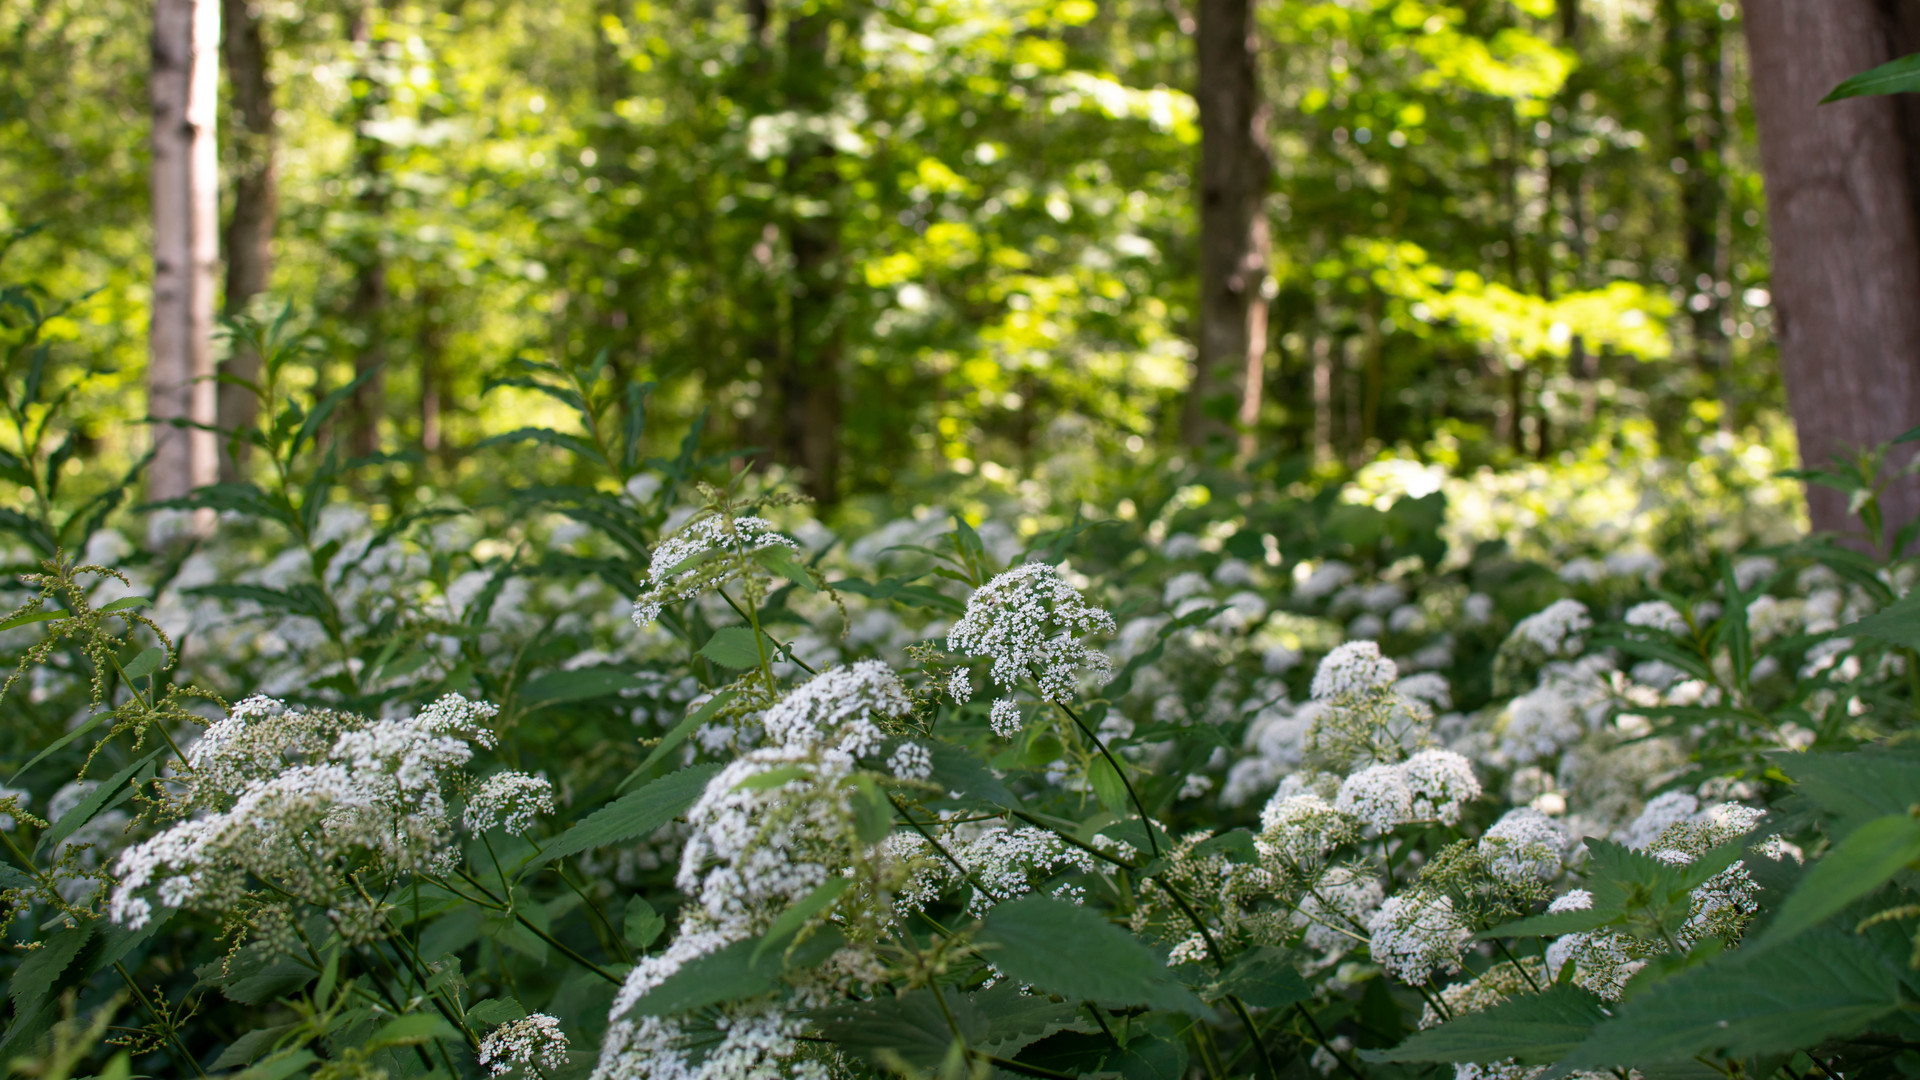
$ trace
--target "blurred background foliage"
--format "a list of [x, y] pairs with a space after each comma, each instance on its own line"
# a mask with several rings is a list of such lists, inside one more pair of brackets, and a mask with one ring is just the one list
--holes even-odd
[[[609, 0], [258, 3], [235, 3], [261, 30], [276, 101], [279, 208], [271, 289], [251, 305], [293, 313], [315, 349], [289, 382], [327, 391], [378, 362], [381, 374], [334, 419], [355, 448], [403, 454], [363, 476], [396, 509], [495, 484], [503, 461], [530, 480], [568, 475], [559, 452], [475, 450], [485, 436], [569, 420], [523, 388], [484, 389], [516, 359], [587, 361], [603, 351], [619, 381], [656, 383], [646, 417], [658, 451], [700, 423], [711, 445], [744, 448], [850, 514], [879, 513], [949, 484], [1002, 489], [1080, 461], [1085, 494], [1103, 505], [1143, 471], [1227, 462], [1231, 447], [1182, 443], [1180, 414], [1194, 352], [1197, 258], [1194, 14], [1178, 0], [902, 0], [654, 4]], [[1274, 237], [1264, 392], [1247, 470], [1275, 482], [1342, 479], [1381, 459], [1470, 473], [1747, 452], [1784, 466], [1792, 453], [1769, 332], [1768, 255], [1736, 5], [1695, 0], [1289, 0], [1256, 10], [1275, 171], [1266, 208]], [[78, 304], [44, 331], [105, 372], [83, 383], [82, 457], [129, 462], [141, 451], [148, 293], [146, 5], [125, 0], [0, 0], [0, 229], [42, 227], [8, 252], [8, 277]], [[221, 121], [223, 175], [242, 173], [250, 147], [228, 100]], [[1230, 419], [1235, 401], [1200, 403]]]

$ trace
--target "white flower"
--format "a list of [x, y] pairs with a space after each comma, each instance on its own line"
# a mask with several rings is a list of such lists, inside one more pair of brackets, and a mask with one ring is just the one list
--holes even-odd
[[1399, 766], [1411, 797], [1410, 820], [1435, 821], [1448, 825], [1457, 824], [1463, 806], [1481, 795], [1481, 787], [1468, 760], [1454, 751], [1443, 749], [1427, 749], [1417, 753]]
[[1585, 605], [1570, 599], [1563, 599], [1520, 621], [1513, 630], [1511, 640], [1527, 642], [1549, 655], [1577, 653], [1583, 646], [1585, 632], [1593, 626], [1592, 620]]
[[892, 775], [901, 780], [926, 781], [932, 774], [932, 753], [922, 744], [910, 740], [899, 744], [888, 759], [887, 766]]
[[1508, 812], [1485, 833], [1478, 842], [1478, 849], [1495, 878], [1510, 885], [1521, 886], [1552, 880], [1560, 871], [1562, 854], [1566, 844], [1565, 834], [1556, 822], [1532, 808], [1522, 807]]
[[1010, 738], [1017, 734], [1023, 724], [1021, 711], [1014, 698], [1000, 698], [991, 705], [989, 720], [994, 733], [1003, 737]]
[[1372, 641], [1354, 641], [1338, 646], [1322, 660], [1312, 681], [1311, 694], [1314, 699], [1329, 699], [1351, 694], [1359, 694], [1393, 685], [1398, 670], [1392, 661], [1381, 656], [1378, 644]]
[[1635, 850], [1644, 850], [1672, 825], [1689, 819], [1698, 811], [1698, 801], [1693, 795], [1680, 791], [1669, 791], [1649, 800], [1638, 817], [1615, 837], [1624, 845]]
[[[955, 858], [993, 897], [986, 896], [979, 888], [972, 889], [968, 902], [969, 914], [983, 915], [996, 901], [1013, 899], [1031, 892], [1036, 881], [1045, 881], [1071, 870], [1090, 873], [1094, 868], [1093, 856], [1067, 844], [1051, 831], [1033, 827], [1014, 829], [994, 827], [952, 852]], [[1078, 894], [1066, 896], [1078, 903]]]
[[632, 621], [643, 627], [654, 623], [666, 606], [691, 598], [707, 588], [717, 588], [739, 576], [738, 556], [777, 546], [799, 551], [798, 543], [774, 530], [773, 523], [756, 516], [728, 518], [711, 514], [694, 521], [676, 535], [662, 542], [654, 551], [643, 591], [634, 601]]
[[511, 834], [518, 835], [532, 827], [536, 814], [553, 814], [555, 807], [553, 786], [545, 777], [514, 771], [503, 771], [490, 776], [469, 796], [463, 822], [469, 832], [479, 833], [501, 825]]
[[523, 1019], [502, 1024], [482, 1039], [477, 1057], [478, 1063], [487, 1066], [492, 1077], [504, 1077], [518, 1067], [530, 1073], [537, 1067], [549, 1072], [562, 1068], [567, 1062], [568, 1041], [557, 1018], [547, 1014], [535, 1013]]
[[1308, 791], [1294, 793], [1278, 792], [1261, 812], [1262, 830], [1256, 842], [1267, 856], [1292, 865], [1313, 864], [1343, 843], [1349, 842], [1357, 836], [1358, 830], [1353, 818], [1337, 809], [1316, 793]]
[[951, 673], [948, 683], [948, 693], [957, 703], [964, 704], [970, 700], [973, 690], [969, 673], [963, 668], [956, 668]]
[[1196, 772], [1187, 774], [1176, 797], [1180, 800], [1187, 800], [1201, 797], [1211, 791], [1214, 785], [1212, 778], [1203, 773]]
[[1436, 672], [1426, 671], [1401, 677], [1394, 685], [1396, 691], [1400, 696], [1412, 700], [1422, 702], [1436, 710], [1445, 710], [1452, 707], [1451, 688], [1446, 677]]
[[1335, 808], [1356, 818], [1363, 823], [1384, 831], [1412, 818], [1413, 796], [1404, 773], [1398, 764], [1376, 764], [1350, 776], [1342, 783], [1335, 802]]
[[1626, 612], [1624, 620], [1628, 626], [1651, 629], [1670, 634], [1684, 634], [1688, 628], [1685, 619], [1673, 605], [1662, 599], [1637, 604]]
[[1304, 927], [1303, 941], [1310, 948], [1326, 952], [1349, 949], [1361, 940], [1384, 897], [1383, 885], [1375, 873], [1340, 865], [1329, 870], [1301, 901], [1293, 919], [1294, 924]]
[[1351, 566], [1337, 560], [1329, 560], [1317, 566], [1302, 562], [1295, 570], [1296, 582], [1293, 594], [1299, 599], [1310, 602], [1329, 595], [1353, 579], [1356, 573]]
[[1410, 984], [1423, 984], [1436, 971], [1453, 971], [1472, 933], [1454, 909], [1450, 896], [1427, 896], [1417, 891], [1410, 891], [1388, 898], [1370, 922], [1372, 958], [1392, 975]]
[[884, 738], [882, 724], [901, 722], [911, 714], [911, 704], [899, 679], [883, 661], [865, 660], [820, 672], [767, 709], [761, 721], [770, 744], [803, 750], [817, 745], [855, 759], [876, 752]]
[[[1116, 632], [1112, 615], [1092, 605], [1049, 564], [1029, 562], [1002, 573], [979, 588], [970, 596], [964, 616], [947, 634], [947, 648], [972, 656], [992, 658], [991, 681], [1002, 690], [1007, 703], [1024, 678], [1033, 678], [1044, 701], [1062, 702], [1072, 697], [1082, 673], [1103, 682], [1112, 669], [1109, 656], [1080, 642], [1082, 635]], [[997, 731], [1004, 712], [997, 701], [994, 709]]]

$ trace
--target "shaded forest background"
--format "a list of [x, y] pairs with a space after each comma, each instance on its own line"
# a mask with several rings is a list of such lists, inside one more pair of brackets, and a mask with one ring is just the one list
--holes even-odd
[[[491, 479], [481, 439], [559, 417], [511, 384], [512, 361], [606, 358], [624, 382], [654, 384], [647, 418], [663, 448], [700, 423], [714, 445], [752, 448], [827, 502], [901, 491], [954, 474], [1007, 483], [1064, 450], [1120, 472], [1178, 458], [1330, 480], [1386, 454], [1468, 469], [1587, 453], [1692, 456], [1704, 440], [1791, 452], [1772, 326], [1768, 243], [1741, 10], [1704, 0], [1350, 0], [1252, 5], [1221, 0], [900, 0], [657, 4], [602, 0], [293, 3], [225, 0], [219, 116], [222, 312], [289, 310], [315, 343], [304, 377], [323, 390], [368, 376], [333, 425], [343, 450], [400, 455], [371, 474], [397, 505]], [[149, 178], [151, 5], [123, 0], [0, 0], [0, 228], [39, 227], [7, 253], [8, 271], [61, 300], [92, 294], [53, 329], [97, 365], [85, 455], [133, 458], [143, 447], [153, 241]], [[1220, 85], [1234, 70], [1196, 61], [1209, 42], [1244, 56], [1243, 87]], [[1201, 190], [1211, 182], [1242, 203], [1210, 224]], [[222, 426], [241, 420], [250, 396], [222, 390]]]

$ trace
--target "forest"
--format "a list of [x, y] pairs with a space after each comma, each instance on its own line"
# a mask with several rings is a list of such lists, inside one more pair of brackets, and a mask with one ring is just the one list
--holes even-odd
[[1920, 0], [0, 0], [0, 1074], [49, 1080], [493, 1080], [1909, 1080], [1920, 1075], [1920, 413]]

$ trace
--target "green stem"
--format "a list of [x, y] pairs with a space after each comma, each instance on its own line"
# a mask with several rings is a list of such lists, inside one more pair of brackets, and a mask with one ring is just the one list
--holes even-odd
[[1153, 822], [1125, 770], [1103, 741], [1092, 731], [1070, 707], [1063, 702], [1052, 703], [1067, 715], [1084, 736], [1092, 742], [1121, 780], [1130, 800], [1140, 816], [1153, 856], [1158, 857], [1161, 853]]

